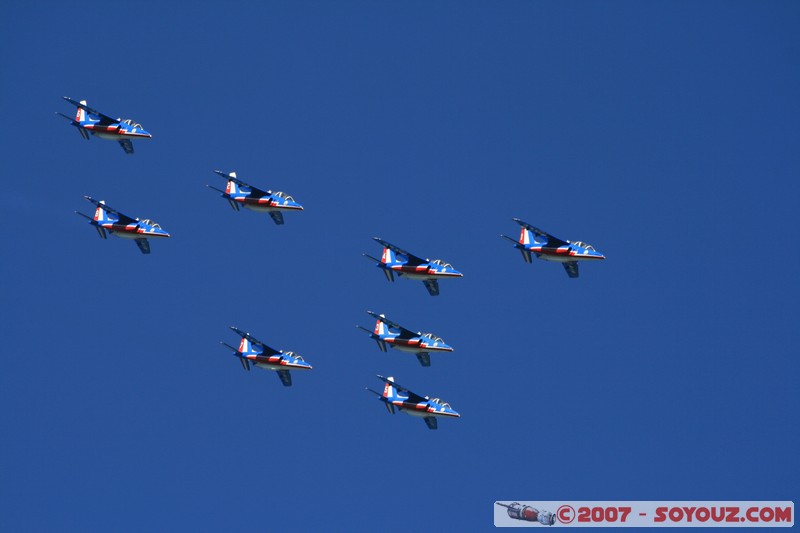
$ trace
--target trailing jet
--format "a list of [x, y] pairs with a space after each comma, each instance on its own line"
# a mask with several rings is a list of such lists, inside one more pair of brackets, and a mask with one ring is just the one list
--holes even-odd
[[437, 296], [439, 292], [438, 278], [447, 278], [462, 277], [463, 275], [449, 264], [439, 259], [435, 260], [423, 259], [397, 247], [377, 237], [372, 238], [384, 246], [383, 254], [380, 260], [366, 254], [364, 256], [377, 262], [376, 266], [382, 269], [388, 280], [394, 282], [394, 274], [411, 279], [421, 280], [431, 296]]
[[96, 205], [94, 218], [77, 211], [76, 213], [88, 219], [103, 239], [107, 238], [106, 232], [121, 238], [134, 239], [137, 245], [143, 254], [150, 254], [150, 246], [147, 239], [151, 237], [170, 237], [169, 233], [163, 230], [160, 225], [149, 219], [132, 218], [106, 205], [104, 200], [98, 201], [88, 196], [84, 196], [87, 200]]
[[525, 261], [531, 263], [533, 254], [540, 259], [548, 261], [561, 262], [570, 278], [575, 278], [579, 277], [578, 261], [599, 260], [605, 259], [605, 256], [596, 251], [591, 245], [578, 241], [572, 242], [559, 239], [517, 218], [512, 219], [522, 226], [519, 241], [505, 235], [500, 236], [514, 243], [515, 248], [520, 250]]
[[437, 417], [446, 417], [459, 418], [460, 414], [453, 410], [449, 404], [437, 398], [422, 397], [394, 382], [394, 377], [385, 378], [379, 375], [377, 377], [385, 382], [383, 395], [369, 388], [366, 389], [379, 396], [379, 399], [385, 403], [387, 409], [391, 414], [395, 414], [395, 408], [407, 414], [423, 418], [428, 427], [433, 430], [437, 429], [438, 425]]
[[206, 186], [217, 191], [226, 199], [234, 210], [239, 211], [241, 206], [254, 211], [268, 213], [277, 225], [284, 225], [283, 211], [300, 211], [304, 208], [290, 196], [280, 191], [264, 191], [248, 184], [238, 179], [235, 172], [225, 173], [215, 169], [216, 173], [228, 180], [225, 191], [209, 185]]
[[293, 385], [289, 370], [311, 370], [312, 366], [304, 361], [301, 356], [292, 352], [285, 352], [271, 348], [249, 334], [231, 326], [232, 330], [241, 337], [239, 348], [235, 348], [224, 342], [220, 343], [235, 351], [234, 356], [238, 357], [244, 369], [250, 371], [251, 363], [255, 366], [269, 370], [276, 371], [283, 385], [287, 387]]
[[79, 102], [65, 96], [63, 98], [78, 108], [74, 119], [58, 111], [57, 114], [71, 121], [71, 125], [75, 126], [84, 139], [89, 140], [90, 134], [103, 139], [116, 140], [127, 154], [133, 154], [134, 150], [131, 139], [145, 139], [153, 137], [140, 124], [128, 119], [112, 118], [99, 112], [88, 106], [85, 100]]
[[452, 352], [453, 348], [444, 342], [441, 338], [429, 333], [413, 332], [388, 319], [383, 315], [368, 311], [376, 320], [374, 331], [357, 325], [357, 327], [369, 333], [371, 338], [375, 339], [381, 351], [387, 352], [387, 345], [402, 351], [414, 353], [422, 366], [427, 367], [431, 366], [430, 352]]

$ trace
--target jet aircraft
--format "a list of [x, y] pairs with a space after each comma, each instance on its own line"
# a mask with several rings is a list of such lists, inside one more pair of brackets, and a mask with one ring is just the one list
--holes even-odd
[[540, 259], [548, 261], [561, 262], [570, 278], [577, 278], [579, 274], [578, 261], [599, 260], [605, 259], [605, 256], [595, 250], [591, 245], [578, 241], [572, 242], [559, 239], [517, 218], [512, 218], [521, 226], [521, 233], [518, 241], [505, 235], [500, 236], [514, 243], [514, 247], [520, 250], [524, 259], [528, 263], [532, 263], [532, 254]]
[[249, 334], [231, 326], [231, 330], [241, 337], [239, 348], [235, 348], [224, 342], [220, 343], [235, 351], [234, 356], [238, 357], [244, 369], [250, 371], [251, 363], [255, 366], [269, 370], [276, 371], [283, 385], [287, 387], [293, 385], [290, 370], [311, 370], [312, 366], [304, 361], [301, 356], [292, 352], [285, 352], [273, 349]]
[[238, 179], [235, 172], [225, 173], [215, 169], [216, 173], [228, 180], [224, 191], [210, 185], [206, 186], [218, 192], [226, 199], [234, 210], [239, 211], [241, 206], [257, 212], [267, 212], [277, 225], [284, 225], [283, 211], [296, 211], [303, 210], [303, 207], [290, 196], [280, 191], [261, 190]]
[[449, 264], [440, 259], [435, 260], [423, 259], [377, 237], [372, 238], [384, 247], [382, 258], [378, 259], [366, 254], [364, 256], [376, 262], [378, 267], [382, 269], [388, 280], [394, 282], [394, 274], [411, 279], [421, 280], [432, 297], [439, 295], [438, 278], [447, 278], [462, 277], [463, 275]]
[[430, 352], [452, 352], [453, 348], [444, 342], [441, 338], [429, 333], [413, 332], [388, 319], [382, 314], [377, 314], [371, 311], [366, 311], [377, 320], [373, 331], [357, 325], [357, 327], [369, 333], [371, 338], [375, 339], [381, 351], [387, 352], [387, 345], [404, 352], [414, 353], [422, 366], [427, 367], [431, 366]]
[[88, 196], [84, 196], [87, 200], [96, 205], [94, 218], [77, 211], [76, 213], [88, 219], [96, 229], [101, 238], [107, 239], [107, 232], [115, 236], [134, 240], [143, 254], [150, 254], [150, 246], [147, 238], [154, 237], [170, 237], [169, 233], [162, 229], [160, 225], [152, 220], [132, 218], [106, 205], [104, 200], [98, 201]]
[[422, 417], [429, 428], [433, 430], [437, 429], [438, 425], [437, 417], [444, 417], [459, 418], [460, 414], [453, 410], [449, 404], [437, 398], [422, 397], [394, 382], [394, 377], [385, 378], [379, 375], [377, 377], [385, 382], [383, 395], [369, 388], [366, 389], [377, 395], [385, 404], [387, 409], [391, 414], [395, 414], [395, 408], [412, 416]]
[[141, 124], [137, 123], [130, 119], [112, 118], [99, 112], [88, 106], [85, 100], [79, 102], [65, 96], [63, 98], [78, 108], [74, 119], [58, 111], [57, 114], [71, 121], [71, 125], [75, 126], [84, 139], [89, 140], [90, 134], [103, 139], [116, 140], [127, 154], [134, 154], [134, 149], [131, 140], [152, 138], [151, 134], [144, 129]]

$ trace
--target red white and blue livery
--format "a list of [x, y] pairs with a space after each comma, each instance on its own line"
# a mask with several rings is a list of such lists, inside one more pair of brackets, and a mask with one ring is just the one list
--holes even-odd
[[429, 429], [434, 430], [438, 428], [438, 418], [459, 418], [460, 414], [447, 403], [438, 398], [422, 397], [396, 383], [393, 377], [385, 377], [378, 375], [377, 377], [386, 383], [382, 394], [368, 388], [366, 389], [377, 395], [385, 405], [390, 414], [395, 414], [395, 410], [417, 417], [423, 418]]
[[421, 258], [377, 237], [372, 238], [384, 247], [381, 260], [365, 254], [364, 256], [377, 262], [376, 266], [382, 269], [388, 280], [393, 282], [396, 276], [422, 281], [431, 296], [439, 296], [439, 289], [438, 280], [445, 278], [456, 278], [464, 276], [450, 264], [440, 259], [433, 260]]
[[63, 98], [77, 107], [77, 113], [74, 119], [62, 113], [57, 114], [71, 121], [71, 125], [75, 126], [84, 139], [89, 140], [91, 135], [104, 139], [117, 141], [127, 154], [134, 154], [132, 139], [148, 139], [153, 136], [141, 126], [142, 125], [130, 119], [112, 118], [88, 106], [86, 100], [77, 101], [65, 96]]
[[520, 250], [525, 261], [531, 264], [533, 255], [542, 260], [562, 263], [569, 277], [574, 278], [579, 277], [578, 262], [594, 261], [606, 259], [604, 255], [596, 251], [594, 247], [586, 243], [578, 241], [572, 242], [559, 239], [517, 218], [512, 219], [522, 226], [519, 241], [505, 235], [500, 236], [514, 243], [514, 247]]
[[291, 211], [302, 211], [304, 207], [295, 201], [293, 197], [279, 191], [263, 190], [255, 187], [237, 178], [236, 172], [225, 173], [215, 169], [215, 172], [227, 180], [227, 185], [224, 191], [210, 185], [206, 186], [220, 193], [235, 211], [239, 211], [241, 207], [254, 211], [268, 213], [277, 225], [284, 225], [283, 213]]
[[437, 336], [431, 333], [413, 332], [388, 319], [382, 314], [377, 314], [371, 311], [366, 311], [377, 320], [373, 331], [360, 326], [356, 326], [369, 333], [371, 338], [376, 341], [381, 351], [386, 352], [388, 346], [403, 352], [412, 353], [416, 356], [422, 366], [427, 367], [431, 366], [430, 353], [435, 352], [452, 352], [454, 349]]
[[87, 219], [96, 229], [101, 238], [106, 239], [108, 233], [117, 237], [134, 240], [143, 254], [150, 254], [149, 238], [166, 238], [171, 236], [159, 224], [149, 219], [132, 218], [110, 207], [102, 200], [98, 201], [86, 195], [85, 198], [96, 206], [95, 214], [92, 218], [80, 212], [75, 212]]
[[239, 347], [235, 348], [224, 342], [220, 343], [235, 351], [233, 355], [238, 357], [244, 369], [249, 371], [252, 365], [263, 369], [276, 371], [283, 385], [287, 387], [292, 386], [291, 370], [311, 370], [312, 366], [304, 361], [303, 357], [292, 352], [285, 352], [271, 348], [248, 333], [231, 326], [232, 330], [241, 337]]

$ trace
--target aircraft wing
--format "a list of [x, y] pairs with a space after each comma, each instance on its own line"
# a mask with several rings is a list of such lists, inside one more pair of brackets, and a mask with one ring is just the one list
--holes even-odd
[[438, 280], [434, 279], [427, 279], [422, 281], [431, 296], [435, 296], [439, 295], [439, 289]]
[[130, 139], [122, 139], [118, 141], [120, 145], [127, 155], [128, 154], [133, 154], [134, 150], [133, 145]]
[[428, 416], [430, 417], [425, 417], [424, 420], [429, 429], [434, 430], [438, 429], [438, 422], [436, 418], [432, 416]]
[[251, 343], [256, 344], [263, 348], [262, 356], [267, 356], [276, 355], [282, 353], [281, 351], [272, 348], [257, 339], [251, 335], [231, 325], [231, 329], [243, 338], [247, 338]]
[[214, 170], [215, 173], [228, 180], [234, 181], [236, 183], [241, 186], [249, 188], [251, 191], [251, 195], [257, 198], [270, 195], [272, 194], [272, 191], [266, 191], [258, 188], [236, 177], [218, 170]]
[[426, 402], [430, 399], [420, 396], [412, 391], [393, 381], [388, 380], [382, 376], [378, 375], [377, 377], [386, 383], [391, 385], [399, 391], [403, 391], [409, 394], [408, 401], [416, 403]]
[[269, 214], [273, 220], [277, 225], [283, 225], [284, 223], [283, 213], [276, 211], [269, 211]]
[[136, 238], [135, 241], [137, 245], [143, 254], [149, 254], [151, 253], [150, 249], [149, 242], [146, 238]]
[[64, 96], [63, 98], [72, 104], [79, 108], [83, 109], [87, 112], [91, 114], [99, 116], [103, 122], [110, 122], [112, 123], [119, 122], [119, 120], [108, 116], [86, 105], [72, 99], [68, 97]]
[[578, 261], [570, 261], [562, 263], [567, 273], [570, 278], [575, 278], [579, 277]]
[[428, 352], [420, 352], [415, 355], [423, 367], [430, 367], [431, 365], [430, 356]]
[[241, 186], [252, 187], [251, 185], [243, 181], [234, 176], [231, 176], [230, 173], [225, 173], [219, 170], [214, 170], [214, 172], [227, 180], [233, 181]]
[[124, 214], [105, 204], [98, 201], [88, 196], [84, 196], [85, 200], [86, 199], [98, 207], [102, 208], [103, 210], [117, 215], [119, 219], [118, 223], [123, 224], [130, 224], [138, 222], [136, 219]]
[[562, 240], [547, 233], [517, 218], [513, 218], [517, 223], [534, 233], [537, 237], [543, 238], [547, 240], [547, 246], [557, 247], [562, 246], [569, 244], [567, 241]]
[[290, 372], [287, 370], [278, 370], [277, 372], [278, 376], [283, 384], [283, 385], [288, 387], [292, 385], [292, 381]]
[[390, 249], [396, 253], [401, 254], [407, 257], [409, 265], [416, 265], [430, 262], [430, 259], [424, 259], [418, 256], [416, 256], [392, 244], [377, 237], [372, 238], [385, 247]]
[[420, 334], [407, 329], [395, 322], [390, 320], [384, 316], [378, 314], [371, 311], [367, 311], [372, 317], [386, 324], [390, 327], [395, 328], [400, 330], [402, 338], [408, 338], [421, 335]]

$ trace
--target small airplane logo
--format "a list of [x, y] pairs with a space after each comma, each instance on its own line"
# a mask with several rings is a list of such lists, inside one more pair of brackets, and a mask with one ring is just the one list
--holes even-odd
[[104, 200], [98, 201], [88, 196], [83, 196], [97, 207], [93, 218], [80, 212], [76, 211], [77, 214], [87, 218], [96, 229], [101, 238], [107, 239], [106, 232], [121, 238], [133, 239], [143, 254], [150, 254], [150, 246], [147, 239], [151, 237], [170, 237], [169, 233], [162, 229], [158, 223], [148, 219], [132, 218], [106, 205]]
[[438, 425], [437, 417], [444, 417], [459, 418], [460, 414], [453, 410], [449, 404], [437, 398], [422, 397], [394, 382], [394, 377], [385, 377], [378, 375], [377, 377], [385, 382], [383, 395], [369, 388], [365, 389], [376, 394], [385, 404], [387, 409], [391, 414], [395, 414], [395, 408], [412, 416], [422, 417], [429, 428], [433, 430], [437, 429]]
[[451, 352], [455, 350], [438, 337], [430, 333], [413, 332], [388, 319], [382, 314], [377, 314], [371, 311], [366, 311], [377, 320], [373, 331], [357, 325], [357, 327], [369, 333], [371, 338], [375, 339], [381, 351], [387, 352], [387, 345], [404, 352], [414, 353], [422, 366], [427, 367], [431, 366], [430, 352]]
[[591, 245], [578, 241], [572, 242], [559, 239], [517, 218], [512, 219], [522, 226], [519, 241], [505, 235], [500, 236], [514, 243], [514, 247], [520, 250], [525, 261], [531, 263], [533, 254], [540, 259], [548, 261], [561, 262], [570, 278], [575, 278], [579, 277], [578, 261], [599, 260], [605, 259], [604, 255], [596, 251]]
[[235, 327], [231, 326], [231, 330], [241, 337], [239, 348], [235, 348], [223, 342], [220, 343], [235, 351], [234, 356], [238, 357], [244, 369], [249, 371], [251, 363], [257, 367], [276, 371], [283, 385], [287, 387], [293, 385], [289, 370], [311, 370], [312, 366], [304, 361], [303, 357], [292, 352], [285, 352], [273, 349], [255, 338], [248, 333], [242, 331]]
[[435, 260], [423, 259], [397, 247], [377, 237], [372, 238], [385, 247], [380, 260], [366, 254], [364, 256], [376, 262], [378, 267], [382, 269], [388, 280], [394, 282], [394, 274], [411, 279], [421, 280], [431, 296], [437, 296], [439, 292], [438, 278], [449, 278], [462, 277], [463, 275], [450, 264], [439, 259]]
[[78, 108], [74, 119], [60, 112], [55, 113], [71, 121], [71, 125], [76, 126], [83, 139], [90, 140], [90, 134], [103, 139], [116, 140], [127, 154], [134, 154], [134, 149], [131, 140], [152, 138], [151, 134], [144, 129], [142, 125], [129, 119], [112, 118], [99, 112], [88, 106], [85, 100], [79, 102], [65, 96], [63, 98]]
[[300, 211], [304, 208], [290, 196], [280, 191], [273, 192], [259, 189], [238, 179], [235, 172], [225, 173], [215, 169], [216, 173], [228, 180], [225, 191], [209, 185], [208, 187], [220, 193], [229, 203], [234, 210], [239, 211], [241, 206], [254, 211], [268, 213], [276, 224], [284, 225], [283, 211]]

